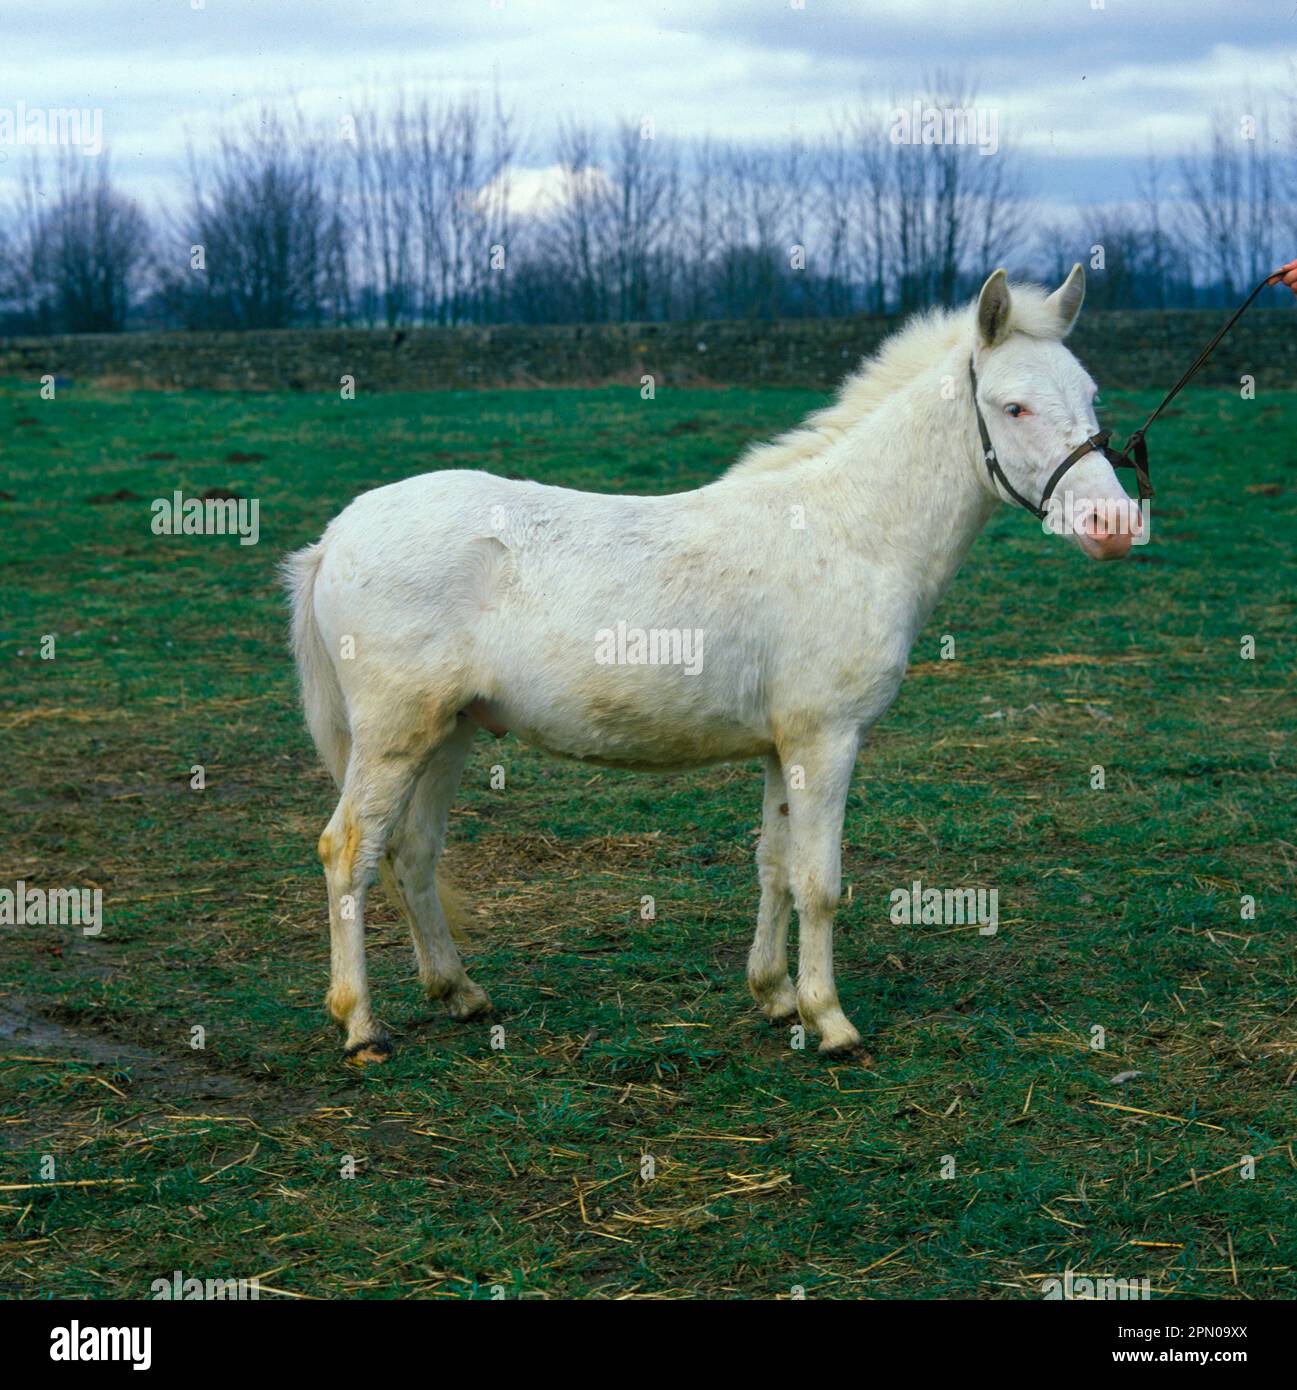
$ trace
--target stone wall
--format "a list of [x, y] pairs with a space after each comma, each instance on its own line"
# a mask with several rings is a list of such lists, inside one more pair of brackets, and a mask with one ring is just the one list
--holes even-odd
[[[95, 335], [0, 339], [0, 377], [36, 381], [43, 373], [110, 386], [252, 390], [337, 390], [343, 375], [354, 376], [359, 391], [450, 389], [634, 381], [650, 373], [660, 385], [697, 383], [831, 387], [896, 325], [892, 319], [860, 316], [830, 319], [481, 328], [343, 329]], [[1092, 312], [1083, 315], [1069, 343], [1103, 387], [1168, 389], [1226, 316], [1218, 310]], [[1252, 374], [1260, 386], [1297, 387], [1297, 313], [1282, 309], [1253, 309], [1234, 329], [1198, 380], [1217, 385], [1237, 384], [1240, 375]]]

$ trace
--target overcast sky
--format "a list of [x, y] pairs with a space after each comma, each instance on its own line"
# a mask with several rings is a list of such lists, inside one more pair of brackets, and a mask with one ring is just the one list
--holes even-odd
[[[960, 67], [978, 82], [979, 104], [996, 110], [1001, 141], [1025, 151], [1031, 185], [1048, 201], [1121, 199], [1150, 151], [1171, 152], [1202, 138], [1213, 106], [1241, 114], [1292, 84], [1297, 42], [1297, 0], [1102, 0], [988, 0], [801, 0], [670, 0], [59, 0], [54, 7], [0, 0], [0, 107], [102, 107], [105, 138], [122, 182], [152, 203], [182, 180], [187, 130], [200, 147], [214, 126], [291, 92], [308, 112], [339, 118], [353, 109], [358, 93], [402, 83], [454, 92], [500, 92], [531, 136], [533, 166], [550, 163], [549, 138], [559, 115], [578, 115], [598, 123], [652, 115], [659, 138], [713, 136], [761, 144], [826, 131], [835, 112], [862, 94], [880, 104], [913, 99], [927, 71]], [[0, 145], [0, 193], [23, 156]]]

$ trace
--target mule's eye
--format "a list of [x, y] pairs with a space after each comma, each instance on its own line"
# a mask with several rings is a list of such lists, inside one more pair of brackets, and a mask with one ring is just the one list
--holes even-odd
[[1030, 413], [1027, 408], [1017, 403], [1011, 403], [1005, 406], [1005, 413], [1015, 419]]

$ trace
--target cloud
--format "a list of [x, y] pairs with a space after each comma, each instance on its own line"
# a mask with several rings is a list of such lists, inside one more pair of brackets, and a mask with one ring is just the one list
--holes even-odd
[[[793, 131], [809, 136], [829, 130], [835, 114], [862, 97], [882, 108], [912, 100], [938, 70], [961, 72], [977, 85], [979, 102], [995, 108], [1002, 141], [1027, 152], [1034, 174], [1064, 164], [1076, 169], [1081, 197], [1102, 191], [1089, 172], [1101, 161], [1106, 184], [1127, 184], [1150, 150], [1173, 151], [1204, 137], [1211, 108], [1246, 91], [1291, 85], [1291, 63], [1277, 43], [1273, 6], [1219, 4], [1219, 0], [1109, 0], [1097, 11], [1085, 0], [806, 0], [799, 10], [788, 0], [589, 0], [578, 7], [549, 0], [391, 0], [207, 0], [196, 10], [185, 0], [62, 0], [57, 21], [10, 26], [4, 35], [7, 80], [0, 103], [100, 108], [119, 178], [137, 191], [182, 182], [186, 138], [201, 146], [222, 121], [292, 95], [304, 110], [330, 121], [350, 112], [364, 90], [381, 91], [398, 81], [448, 94], [499, 94], [529, 137], [525, 163], [538, 177], [552, 161], [552, 134], [558, 117], [572, 114], [601, 126], [651, 113], [661, 140], [693, 140], [707, 134], [769, 148]], [[14, 172], [15, 159], [0, 161], [0, 184]]]

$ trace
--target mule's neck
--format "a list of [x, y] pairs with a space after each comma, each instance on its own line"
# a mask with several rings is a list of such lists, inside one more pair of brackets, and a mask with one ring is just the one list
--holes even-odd
[[911, 640], [926, 620], [958, 571], [974, 540], [999, 504], [985, 477], [968, 375], [958, 369], [967, 352], [961, 348], [850, 429], [827, 453], [817, 479], [839, 505], [849, 543], [871, 566], [882, 564], [912, 597]]

